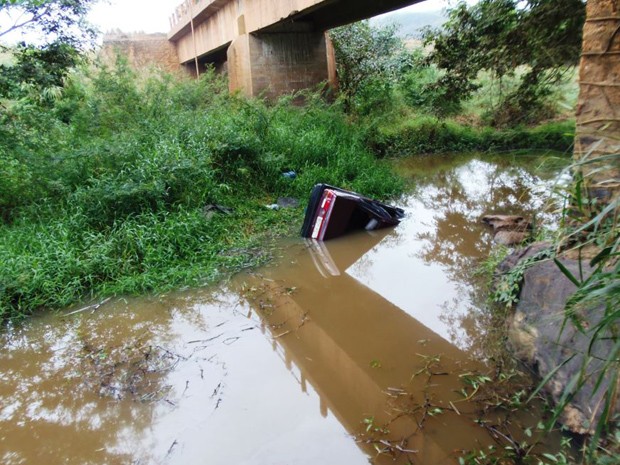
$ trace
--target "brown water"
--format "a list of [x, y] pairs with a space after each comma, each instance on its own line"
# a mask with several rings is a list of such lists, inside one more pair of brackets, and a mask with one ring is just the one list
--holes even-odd
[[[531, 169], [541, 161], [534, 157], [522, 163], [505, 157], [491, 161], [473, 157], [439, 157], [403, 162], [399, 168], [417, 182], [416, 190], [400, 201], [408, 216], [395, 230], [356, 234], [322, 244], [293, 239], [283, 243], [279, 260], [271, 267], [240, 276], [219, 289], [203, 289], [150, 298], [117, 299], [92, 312], [40, 317], [0, 334], [0, 461], [4, 464], [339, 464], [389, 463], [457, 464], [458, 451], [494, 443], [487, 431], [473, 422], [481, 405], [463, 399], [464, 381], [490, 369], [484, 292], [473, 271], [491, 248], [491, 236], [478, 222], [483, 213], [535, 213], [538, 219], [552, 225], [553, 215], [545, 212], [552, 186], [557, 182], [553, 169], [541, 178]], [[536, 424], [539, 414], [514, 416], [510, 433], [518, 436], [527, 425]], [[505, 419], [505, 414], [490, 408], [485, 417], [493, 426]]]

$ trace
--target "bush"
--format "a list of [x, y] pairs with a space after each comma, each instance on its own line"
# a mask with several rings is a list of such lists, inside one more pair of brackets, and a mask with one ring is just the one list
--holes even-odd
[[[0, 208], [5, 224], [0, 226], [3, 239], [0, 243], [0, 318], [20, 317], [42, 308], [61, 308], [81, 298], [115, 293], [156, 291], [182, 285], [201, 284], [265, 259], [266, 254], [256, 250], [271, 234], [287, 232], [301, 220], [302, 210], [273, 212], [263, 207], [280, 196], [306, 198], [315, 182], [329, 182], [382, 198], [399, 192], [403, 185], [386, 164], [379, 163], [364, 144], [361, 130], [349, 123], [339, 104], [329, 106], [315, 95], [307, 94], [305, 107], [297, 107], [286, 97], [274, 105], [229, 96], [221, 79], [209, 73], [198, 81], [161, 76], [137, 77], [121, 59], [116, 67], [73, 74], [58, 99], [51, 106], [25, 100], [13, 105], [0, 132], [0, 173], [8, 182], [0, 185]], [[203, 208], [209, 204], [227, 205], [233, 213], [208, 215]], [[299, 174], [294, 182], [283, 177], [282, 172], [292, 170]]]
[[477, 128], [465, 125], [449, 120], [441, 120], [427, 115], [408, 120], [398, 125], [376, 128], [367, 135], [367, 142], [380, 157], [397, 157], [422, 154], [469, 151], [496, 151], [526, 149], [544, 149], [562, 151], [569, 151], [574, 141], [574, 122], [549, 123], [535, 128], [518, 128], [499, 131], [492, 128]]

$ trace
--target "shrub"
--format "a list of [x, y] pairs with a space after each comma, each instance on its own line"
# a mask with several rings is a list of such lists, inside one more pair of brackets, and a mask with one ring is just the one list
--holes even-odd
[[[137, 77], [121, 59], [115, 68], [75, 73], [52, 106], [25, 101], [15, 104], [0, 131], [0, 174], [10, 182], [0, 185], [0, 211], [13, 223], [0, 226], [0, 263], [0, 318], [20, 317], [39, 309], [60, 308], [82, 298], [122, 292], [147, 292], [182, 285], [201, 284], [265, 259], [266, 254], [255, 249], [275, 232], [281, 235], [301, 220], [301, 210], [273, 212], [263, 207], [280, 196], [306, 197], [316, 182], [329, 182], [381, 197], [397, 193], [403, 187], [398, 178], [365, 147], [360, 129], [350, 124], [339, 103], [331, 106], [312, 94], [305, 95], [307, 105], [298, 108], [285, 98], [273, 105], [229, 96], [221, 79], [209, 73], [199, 81], [161, 76]], [[210, 203], [230, 207], [232, 214], [205, 215], [204, 207]], [[299, 174], [294, 182], [283, 177], [282, 172], [292, 170]]]
[[574, 138], [574, 122], [549, 123], [535, 128], [527, 128], [523, 127], [499, 131], [492, 128], [477, 128], [465, 125], [449, 120], [441, 120], [427, 115], [408, 120], [398, 125], [376, 128], [367, 134], [367, 142], [379, 156], [397, 157], [421, 154], [467, 151], [488, 151], [530, 149], [542, 149], [568, 151], [572, 146]]

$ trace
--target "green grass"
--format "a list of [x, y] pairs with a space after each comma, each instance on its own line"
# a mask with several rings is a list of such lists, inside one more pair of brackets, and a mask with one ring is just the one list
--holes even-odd
[[[0, 227], [0, 319], [19, 318], [41, 309], [58, 309], [81, 299], [124, 293], [142, 293], [211, 282], [268, 259], [271, 238], [285, 234], [298, 234], [306, 198], [315, 182], [327, 182], [383, 199], [401, 192], [403, 184], [386, 163], [378, 162], [365, 145], [360, 129], [350, 124], [338, 105], [330, 106], [310, 94], [304, 107], [293, 106], [288, 98], [269, 106], [265, 102], [229, 96], [223, 81], [210, 74], [199, 81], [183, 80], [170, 76], [153, 76], [140, 80], [121, 61], [115, 69], [103, 69], [75, 75], [57, 100], [40, 103], [25, 98], [0, 115], [0, 173], [7, 182], [0, 186], [0, 211], [5, 222]], [[264, 207], [281, 196], [300, 198], [302, 208], [273, 212]], [[212, 203], [232, 208], [232, 214], [205, 215], [204, 207]], [[293, 169], [299, 175], [293, 181], [282, 177], [282, 173]]]
[[405, 119], [398, 123], [393, 123], [378, 127], [368, 133], [368, 143], [380, 157], [398, 157], [423, 154], [472, 151], [494, 152], [512, 150], [551, 150], [567, 152], [571, 150], [574, 139], [575, 126], [573, 121], [551, 122], [532, 128], [525, 127], [510, 129], [498, 130], [488, 127], [481, 128], [463, 124], [449, 119], [440, 119], [430, 116], [420, 116], [415, 118]]

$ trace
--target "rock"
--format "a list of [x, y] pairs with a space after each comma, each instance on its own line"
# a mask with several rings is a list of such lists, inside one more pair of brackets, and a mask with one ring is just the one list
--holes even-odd
[[511, 246], [519, 244], [529, 237], [532, 227], [531, 222], [521, 216], [511, 215], [487, 215], [482, 218], [482, 222], [493, 228], [495, 242], [507, 246]]
[[515, 231], [497, 231], [494, 235], [494, 240], [497, 244], [508, 246], [508, 247], [520, 244], [529, 237], [529, 233], [524, 231], [523, 232]]
[[[553, 260], [547, 259], [534, 264], [525, 270], [518, 303], [510, 322], [509, 343], [516, 356], [534, 370], [543, 379], [560, 366], [544, 388], [556, 404], [573, 378], [578, 376], [583, 367], [585, 354], [590, 350], [594, 357], [588, 361], [588, 373], [597, 373], [604, 363], [597, 359], [597, 355], [602, 358], [612, 350], [614, 340], [601, 338], [590, 348], [590, 334], [579, 332], [571, 322], [565, 322], [564, 308], [569, 298], [576, 291], [576, 287], [560, 270]], [[608, 385], [608, 380], [595, 392], [596, 377], [591, 377], [575, 395], [565, 409], [560, 421], [574, 433], [587, 434], [592, 432], [591, 426], [598, 420], [603, 403], [602, 399]], [[549, 244], [537, 243], [512, 254], [499, 266], [499, 270], [505, 272], [548, 248]], [[603, 306], [580, 310], [591, 327], [601, 320], [605, 311]], [[579, 277], [579, 262], [561, 257], [561, 262], [575, 275]], [[586, 276], [593, 271], [584, 263], [582, 267]]]

